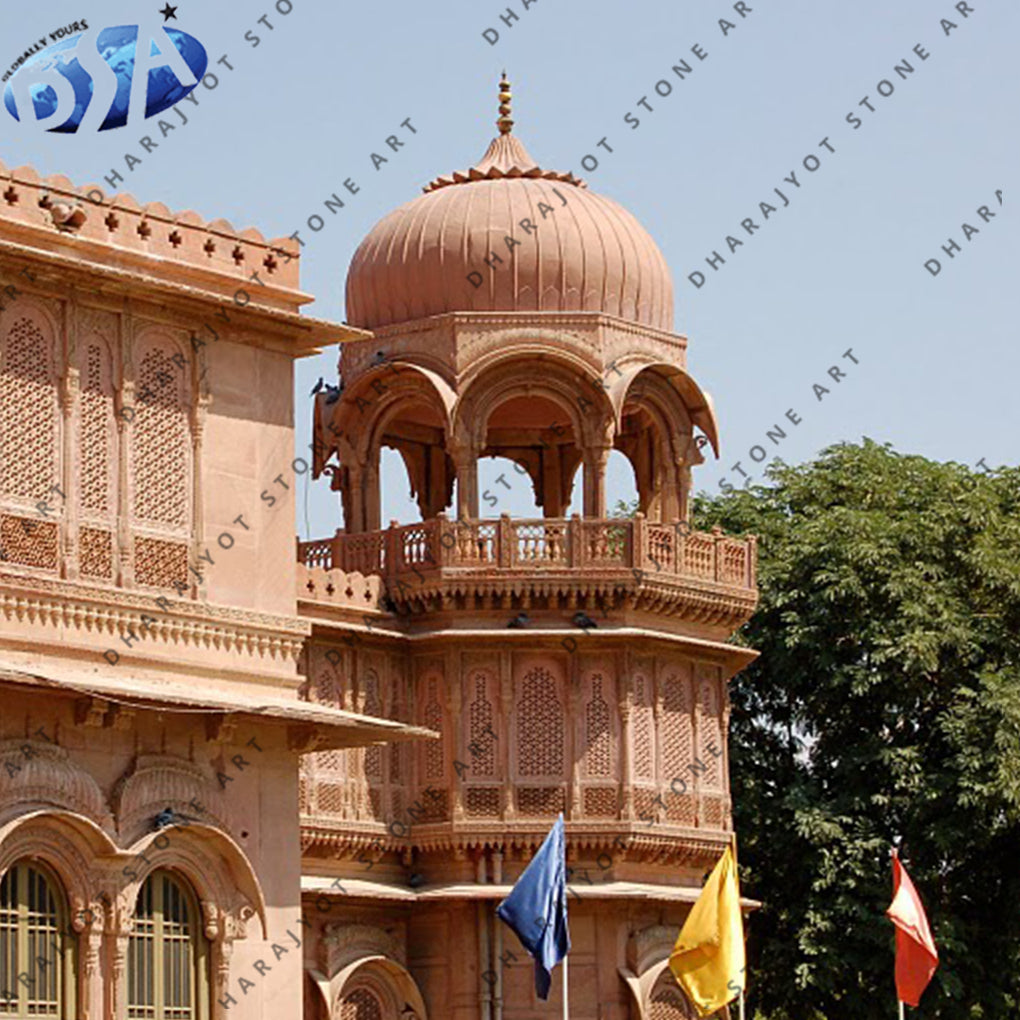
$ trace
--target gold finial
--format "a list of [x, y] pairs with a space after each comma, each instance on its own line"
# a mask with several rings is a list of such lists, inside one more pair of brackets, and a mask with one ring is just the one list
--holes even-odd
[[511, 110], [511, 88], [504, 69], [501, 79], [499, 97], [500, 101], [499, 110], [500, 116], [496, 123], [502, 136], [510, 133], [514, 123], [510, 116]]

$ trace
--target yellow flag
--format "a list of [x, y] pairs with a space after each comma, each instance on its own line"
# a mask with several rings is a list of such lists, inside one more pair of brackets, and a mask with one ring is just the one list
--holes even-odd
[[728, 846], [713, 870], [682, 928], [669, 961], [670, 968], [681, 987], [703, 1017], [708, 1016], [723, 1007], [739, 993], [744, 984], [745, 952], [738, 880], [732, 846]]

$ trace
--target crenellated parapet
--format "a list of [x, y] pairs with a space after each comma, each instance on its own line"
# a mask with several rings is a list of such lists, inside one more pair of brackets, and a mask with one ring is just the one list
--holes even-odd
[[171, 267], [197, 287], [219, 291], [229, 298], [240, 288], [246, 288], [254, 302], [294, 310], [312, 299], [299, 290], [299, 243], [287, 237], [268, 241], [255, 227], [238, 231], [224, 218], [208, 222], [192, 210], [176, 213], [158, 201], [142, 205], [126, 192], [108, 196], [96, 184], [79, 187], [62, 175], [40, 176], [31, 166], [10, 169], [0, 162], [0, 219], [5, 225], [5, 235], [14, 241], [20, 236], [37, 246], [42, 235], [50, 251], [102, 259], [102, 252], [116, 249], [125, 266], [154, 273], [153, 258]]

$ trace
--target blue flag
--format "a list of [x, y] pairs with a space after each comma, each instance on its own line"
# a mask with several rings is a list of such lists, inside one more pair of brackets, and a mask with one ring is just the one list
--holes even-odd
[[569, 953], [570, 943], [567, 916], [566, 889], [565, 840], [564, 818], [561, 813], [547, 837], [507, 897], [497, 908], [497, 914], [513, 930], [535, 961], [535, 989], [540, 999], [547, 1001], [551, 984], [551, 970]]

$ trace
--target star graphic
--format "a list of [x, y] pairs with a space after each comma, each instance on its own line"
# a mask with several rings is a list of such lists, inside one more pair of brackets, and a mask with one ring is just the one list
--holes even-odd
[[172, 19], [177, 20], [176, 12], [177, 8], [176, 6], [170, 6], [168, 2], [163, 9], [159, 11], [164, 17], [165, 23]]

